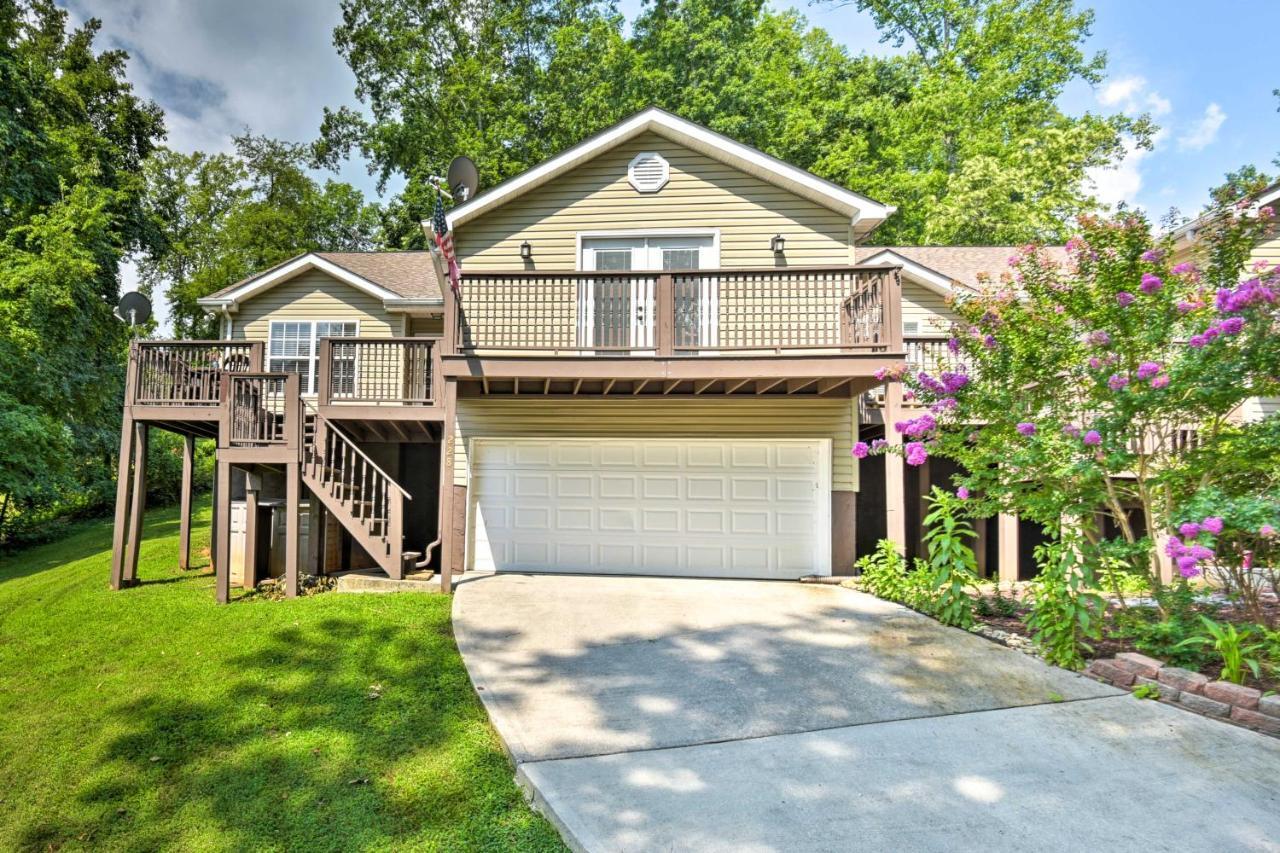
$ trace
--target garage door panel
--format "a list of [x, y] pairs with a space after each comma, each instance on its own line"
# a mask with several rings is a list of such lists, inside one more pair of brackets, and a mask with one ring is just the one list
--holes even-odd
[[593, 498], [592, 487], [595, 481], [593, 475], [585, 474], [556, 474], [555, 479], [555, 493], [557, 498]]
[[473, 449], [471, 565], [499, 570], [780, 578], [829, 572], [826, 562], [829, 509], [826, 442], [818, 441], [651, 439], [491, 439], [477, 440]]
[[722, 501], [725, 497], [726, 489], [724, 479], [719, 477], [690, 476], [686, 482], [686, 492], [688, 499], [693, 500]]
[[633, 475], [624, 475], [604, 474], [598, 476], [599, 490], [599, 495], [601, 499], [620, 498], [634, 498], [637, 493], [637, 478]]

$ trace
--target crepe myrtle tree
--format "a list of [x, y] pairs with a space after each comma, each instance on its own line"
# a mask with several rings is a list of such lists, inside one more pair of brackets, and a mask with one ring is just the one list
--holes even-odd
[[1082, 217], [1063, 257], [1029, 245], [1009, 257], [1007, 270], [982, 282], [976, 293], [952, 300], [958, 318], [948, 342], [949, 363], [900, 377], [927, 412], [891, 426], [903, 435], [902, 446], [855, 447], [855, 454], [901, 452], [908, 464], [920, 464], [932, 453], [958, 461], [965, 472], [957, 486], [975, 517], [1007, 511], [1040, 523], [1049, 534], [1078, 542], [1089, 563], [1128, 564], [1160, 584], [1160, 548], [1167, 552], [1185, 577], [1196, 573], [1203, 562], [1219, 558], [1207, 546], [1176, 539], [1179, 507], [1215, 480], [1214, 449], [1223, 439], [1240, 440], [1241, 428], [1229, 416], [1249, 397], [1280, 394], [1280, 273], [1263, 266], [1245, 268], [1250, 248], [1273, 228], [1272, 210], [1228, 209], [1207, 225], [1202, 264], [1173, 261], [1170, 239], [1156, 241], [1143, 217], [1127, 213], [1113, 219]]

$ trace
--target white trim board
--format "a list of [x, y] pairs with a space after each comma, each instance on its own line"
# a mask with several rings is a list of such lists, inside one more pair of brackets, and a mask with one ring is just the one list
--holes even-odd
[[411, 312], [443, 306], [443, 299], [417, 298], [405, 298], [314, 253], [306, 253], [274, 269], [248, 280], [231, 292], [215, 297], [205, 297], [197, 300], [197, 304], [211, 313], [235, 313], [241, 303], [306, 272], [314, 270], [322, 272], [382, 302], [385, 310]]
[[849, 217], [852, 225], [865, 222], [873, 227], [897, 209], [837, 185], [804, 170], [682, 118], [655, 107], [650, 107], [528, 170], [453, 208], [446, 215], [451, 230], [482, 214], [522, 195], [587, 161], [643, 133], [651, 131], [676, 143], [740, 169]]
[[968, 290], [970, 288], [956, 282], [947, 276], [912, 260], [891, 250], [882, 250], [868, 258], [858, 262], [862, 264], [879, 264], [888, 263], [902, 267], [903, 274], [930, 290], [945, 296], [953, 293], [958, 289]]

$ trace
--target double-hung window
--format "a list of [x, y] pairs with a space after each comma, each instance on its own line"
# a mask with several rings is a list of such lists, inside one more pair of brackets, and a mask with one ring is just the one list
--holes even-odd
[[[302, 394], [317, 393], [319, 369], [319, 339], [326, 337], [356, 337], [358, 333], [358, 321], [271, 321], [269, 330], [267, 371], [299, 374]], [[338, 351], [335, 355], [334, 374], [342, 383], [354, 379], [354, 358]]]

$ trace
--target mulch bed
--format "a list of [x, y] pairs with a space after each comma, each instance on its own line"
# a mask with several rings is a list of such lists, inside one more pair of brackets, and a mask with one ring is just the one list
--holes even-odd
[[[1089, 641], [1093, 651], [1089, 659], [1113, 658], [1120, 652], [1140, 652], [1131, 638], [1118, 635], [1115, 616], [1119, 608], [1108, 606], [1102, 639]], [[975, 613], [975, 620], [989, 626], [1030, 639], [1030, 632], [1019, 618], [1027, 611], [1020, 609], [1017, 616], [985, 616]], [[1228, 603], [1216, 608], [1200, 607], [1196, 610], [1218, 621], [1249, 624], [1251, 622], [1239, 607]], [[1246, 684], [1266, 692], [1271, 691], [1280, 692], [1280, 677], [1264, 673], [1262, 679], [1247, 678]], [[1280, 617], [1280, 601], [1274, 600], [1264, 601], [1264, 611], [1274, 624], [1280, 624], [1276, 619]], [[1216, 680], [1220, 675], [1220, 664], [1208, 663], [1200, 668], [1201, 674]]]

